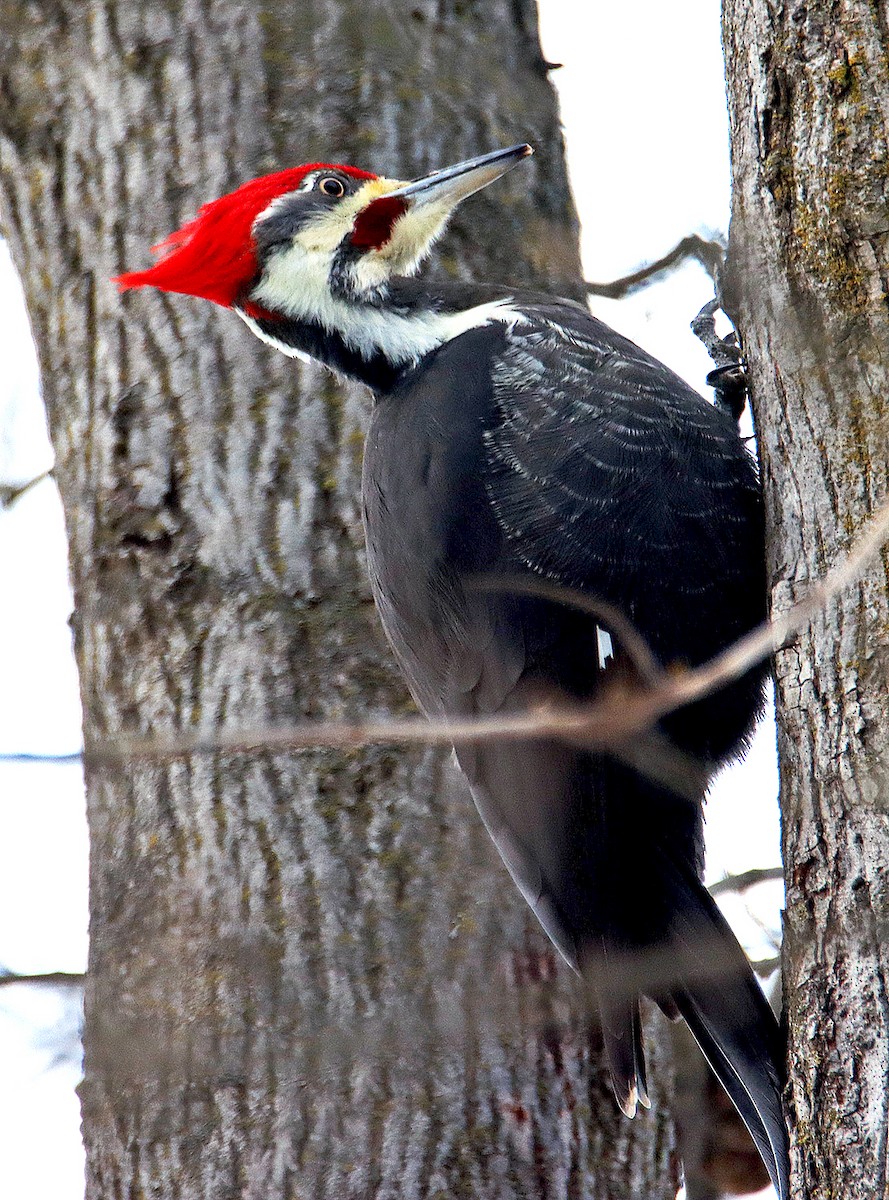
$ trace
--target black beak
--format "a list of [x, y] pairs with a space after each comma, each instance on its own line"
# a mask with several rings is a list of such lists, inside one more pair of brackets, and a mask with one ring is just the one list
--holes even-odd
[[464, 199], [497, 179], [534, 152], [529, 144], [520, 144], [467, 160], [431, 173], [387, 194], [408, 200], [411, 207], [436, 203], [450, 209]]

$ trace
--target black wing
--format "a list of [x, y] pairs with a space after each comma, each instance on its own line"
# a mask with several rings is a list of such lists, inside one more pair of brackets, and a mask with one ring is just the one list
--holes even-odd
[[[489, 493], [514, 554], [533, 572], [609, 600], [633, 621], [663, 662], [701, 663], [765, 618], [761, 497], [754, 463], [741, 442], [735, 425], [660, 363], [572, 305], [532, 309], [534, 321], [514, 329], [493, 370], [496, 416], [486, 434]], [[729, 727], [719, 741], [736, 742], [740, 731]]]
[[[430, 356], [376, 409], [366, 448], [364, 494], [370, 571], [384, 625], [418, 702], [431, 714], [514, 712], [553, 692], [589, 697], [602, 679], [596, 622], [587, 615], [531, 597], [477, 592], [471, 578], [523, 571], [607, 600], [629, 616], [664, 663], [703, 661], [758, 621], [763, 611], [761, 510], [755, 470], [732, 424], [664, 367], [571, 304], [546, 303], [527, 308], [513, 328], [494, 326], [466, 333]], [[616, 1095], [627, 1112], [646, 1094], [637, 997], [643, 992], [690, 1013], [709, 1049], [728, 1044], [727, 1059], [742, 1042], [735, 1027], [771, 1019], [750, 1005], [750, 971], [698, 879], [701, 863], [701, 806], [662, 789], [615, 761], [551, 740], [483, 742], [457, 750], [482, 818], [516, 882], [556, 946], [597, 988]], [[684, 750], [716, 760], [734, 751], [753, 722], [761, 692], [761, 675], [755, 674], [731, 691], [664, 724]], [[721, 1060], [714, 1064], [746, 1120], [768, 1104], [749, 1090], [774, 1099], [775, 1064], [744, 1066], [742, 1087]], [[733, 948], [719, 981], [699, 982], [700, 950], [689, 941], [677, 913]], [[712, 1024], [712, 995], [721, 988], [742, 997], [728, 1037]], [[773, 1130], [759, 1144], [773, 1144], [780, 1136]]]

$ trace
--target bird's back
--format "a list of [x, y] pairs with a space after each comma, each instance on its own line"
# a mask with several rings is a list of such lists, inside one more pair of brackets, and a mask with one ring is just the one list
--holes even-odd
[[[467, 577], [524, 573], [609, 602], [637, 628], [663, 666], [700, 664], [765, 618], [762, 509], [756, 470], [733, 422], [662, 365], [571, 302], [542, 299], [516, 305], [521, 317], [512, 325], [496, 323], [469, 332], [439, 348], [376, 405], [364, 465], [369, 560], [384, 623], [419, 701], [430, 711], [455, 711], [477, 677], [482, 680], [480, 706], [492, 710], [509, 682], [533, 676], [576, 695], [590, 695], [600, 678], [595, 621], [568, 608], [507, 595], [481, 597], [465, 588]], [[719, 698], [673, 718], [667, 727], [683, 748], [715, 762], [741, 745], [759, 708], [763, 672], [755, 671]]]

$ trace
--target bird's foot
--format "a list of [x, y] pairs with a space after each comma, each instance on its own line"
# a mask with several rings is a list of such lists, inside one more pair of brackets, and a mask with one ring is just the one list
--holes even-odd
[[703, 343], [715, 365], [706, 378], [706, 383], [715, 389], [714, 404], [737, 422], [743, 412], [748, 396], [746, 367], [736, 334], [733, 330], [724, 339], [718, 335], [715, 328], [715, 313], [722, 308], [718, 299], [713, 299], [704, 306], [691, 323], [691, 330]]

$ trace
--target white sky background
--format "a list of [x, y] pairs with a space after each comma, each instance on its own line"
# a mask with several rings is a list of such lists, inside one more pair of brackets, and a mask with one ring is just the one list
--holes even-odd
[[[560, 93], [572, 181], [582, 224], [586, 278], [609, 281], [662, 254], [688, 233], [727, 230], [729, 194], [727, 130], [716, 0], [679, 0], [675, 3], [540, 0], [544, 56], [565, 66], [552, 75]], [[79, 708], [67, 623], [69, 609], [63, 524], [54, 484], [45, 480], [0, 516], [0, 752], [65, 755], [80, 747]], [[0, 966], [21, 973], [85, 968], [87, 847], [79, 766], [0, 762]], [[15, 1200], [83, 1200], [76, 1061], [57, 1062], [59, 1047], [71, 1046], [76, 1010], [71, 995], [51, 988], [0, 988], [0, 1149], [4, 1194]], [[708, 878], [779, 862], [773, 726], [764, 726], [745, 764], [722, 774], [708, 805]], [[0, 486], [23, 482], [48, 469], [51, 457], [37, 396], [37, 375], [20, 294], [4, 246], [0, 245]], [[595, 300], [595, 313], [651, 351], [700, 389], [711, 364], [687, 325], [713, 292], [704, 270], [694, 264], [623, 302]], [[746, 947], [757, 957], [774, 953], [757, 921], [776, 928], [780, 885], [758, 888], [754, 920], [738, 900], [725, 907]]]

